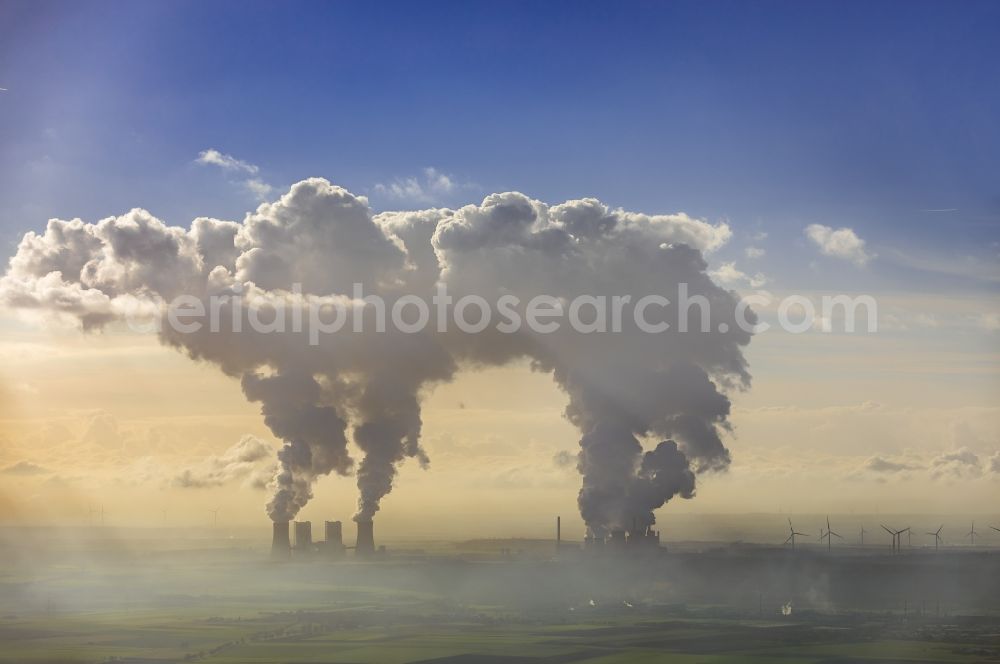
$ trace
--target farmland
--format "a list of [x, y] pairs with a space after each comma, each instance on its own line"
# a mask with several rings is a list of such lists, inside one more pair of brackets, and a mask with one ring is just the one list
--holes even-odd
[[681, 584], [672, 562], [644, 561], [641, 569], [592, 567], [585, 560], [556, 561], [539, 558], [470, 561], [442, 554], [419, 559], [364, 562], [319, 560], [281, 565], [269, 563], [257, 550], [236, 548], [184, 554], [131, 551], [108, 560], [107, 555], [8, 566], [0, 576], [0, 662], [194, 662], [227, 663], [313, 662], [390, 664], [416, 662], [586, 662], [596, 664], [623, 662], [807, 662], [958, 662], [1000, 659], [1000, 628], [994, 609], [912, 602], [894, 607], [831, 605], [830, 597], [817, 599], [812, 588], [751, 596], [734, 592], [730, 601], [721, 601], [706, 583], [704, 597]]

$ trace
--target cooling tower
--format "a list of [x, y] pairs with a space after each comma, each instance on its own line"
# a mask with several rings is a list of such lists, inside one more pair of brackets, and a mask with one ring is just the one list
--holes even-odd
[[311, 522], [299, 522], [294, 522], [295, 548], [300, 551], [306, 551], [310, 550], [312, 545]]
[[341, 521], [325, 521], [325, 539], [324, 546], [327, 553], [331, 555], [338, 555], [344, 552]]
[[273, 529], [272, 548], [271, 552], [272, 558], [279, 559], [285, 559], [289, 557], [290, 553], [289, 528], [289, 522], [286, 521], [282, 522], [273, 522]]
[[356, 555], [369, 555], [373, 554], [375, 550], [373, 532], [373, 522], [370, 520], [357, 522], [357, 538], [355, 551]]
[[584, 548], [591, 551], [598, 551], [603, 549], [605, 544], [605, 538], [588, 532], [584, 540]]

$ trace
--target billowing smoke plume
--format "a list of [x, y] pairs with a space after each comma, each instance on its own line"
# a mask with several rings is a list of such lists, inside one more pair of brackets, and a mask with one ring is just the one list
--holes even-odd
[[[163, 302], [184, 294], [207, 311], [214, 305], [222, 325], [194, 330], [160, 325], [162, 341], [239, 379], [247, 399], [259, 403], [267, 426], [283, 441], [267, 513], [276, 521], [289, 521], [310, 500], [315, 479], [331, 473], [357, 475], [359, 499], [357, 519], [370, 519], [393, 484], [398, 465], [407, 458], [429, 463], [421, 444], [421, 395], [434, 383], [450, 380], [462, 365], [500, 365], [527, 359], [535, 370], [550, 373], [569, 397], [566, 415], [580, 431], [581, 512], [592, 534], [653, 523], [653, 511], [674, 496], [693, 497], [697, 473], [725, 469], [730, 459], [720, 435], [727, 429], [730, 404], [723, 390], [748, 386], [750, 378], [741, 348], [751, 339], [735, 322], [736, 298], [708, 278], [702, 252], [714, 250], [729, 238], [729, 229], [680, 214], [654, 216], [609, 209], [591, 198], [550, 206], [517, 193], [495, 194], [461, 209], [372, 214], [366, 200], [320, 179], [299, 182], [277, 201], [262, 205], [241, 223], [198, 218], [188, 230], [167, 226], [142, 209], [95, 223], [52, 220], [43, 234], [27, 233], [0, 284], [0, 301], [13, 307], [70, 316], [90, 330], [127, 317], [164, 317]], [[482, 297], [493, 324], [476, 333], [430, 324], [421, 331], [374, 330], [396, 301], [414, 294], [429, 303], [438, 286], [446, 286], [455, 303], [468, 294]], [[571, 329], [564, 318], [557, 331], [498, 329], [500, 297], [516, 297], [525, 304], [538, 294], [553, 295], [552, 307], [577, 303], [576, 318], [594, 326], [594, 334]], [[311, 337], [309, 324], [300, 330], [294, 323], [318, 307], [325, 324], [335, 319], [338, 304], [346, 314], [339, 332]], [[669, 332], [652, 334], [638, 327], [630, 311], [647, 295], [663, 295], [673, 304], [647, 303], [646, 321], [669, 325]], [[606, 319], [617, 296], [630, 297], [619, 322]], [[385, 299], [386, 311], [362, 299], [372, 294]], [[350, 438], [363, 455], [357, 464], [350, 455]]]
[[286, 442], [278, 453], [279, 468], [274, 478], [274, 494], [267, 507], [268, 513], [274, 521], [288, 521], [312, 498], [311, 485], [319, 477], [334, 471], [345, 475], [351, 470], [352, 461], [347, 451], [346, 423], [332, 406], [319, 405], [322, 391], [314, 376], [306, 371], [290, 371], [265, 377], [252, 373], [243, 374], [242, 389], [249, 400], [261, 402], [265, 423], [274, 434]]
[[[438, 225], [434, 241], [444, 268], [442, 276], [457, 293], [478, 293], [493, 301], [502, 294], [514, 294], [526, 300], [538, 293], [552, 294], [565, 301], [590, 297], [597, 303], [578, 316], [582, 321], [597, 322], [598, 310], [617, 295], [631, 295], [634, 306], [642, 296], [660, 294], [671, 300], [672, 306], [649, 306], [647, 322], [668, 324], [670, 331], [652, 334], [638, 328], [633, 316], [624, 316], [618, 334], [581, 334], [564, 327], [550, 334], [503, 335], [498, 333], [469, 336], [451, 344], [455, 353], [477, 361], [503, 363], [520, 356], [530, 357], [537, 369], [551, 373], [570, 399], [566, 414], [582, 433], [578, 467], [584, 479], [578, 500], [582, 516], [593, 534], [653, 523], [653, 510], [674, 496], [691, 497], [695, 491], [694, 473], [727, 468], [730, 458], [719, 432], [728, 428], [729, 400], [718, 387], [748, 386], [750, 378], [741, 349], [751, 337], [736, 324], [736, 296], [711, 282], [700, 249], [711, 250], [725, 242], [729, 232], [726, 226], [711, 226], [682, 215], [650, 216], [608, 209], [596, 200], [586, 199], [549, 207], [514, 192], [487, 197], [481, 206], [466, 206]], [[663, 439], [653, 451], [644, 454], [639, 438]]]

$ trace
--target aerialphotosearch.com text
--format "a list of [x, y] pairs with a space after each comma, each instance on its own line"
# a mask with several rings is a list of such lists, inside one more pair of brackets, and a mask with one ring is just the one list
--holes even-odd
[[[391, 330], [409, 335], [428, 331], [476, 334], [492, 329], [505, 335], [528, 331], [542, 336], [568, 330], [581, 334], [601, 334], [639, 331], [646, 334], [743, 332], [755, 335], [770, 330], [773, 324], [760, 320], [765, 311], [781, 330], [795, 334], [814, 329], [823, 332], [856, 332], [862, 320], [865, 332], [877, 332], [877, 302], [869, 295], [822, 295], [818, 304], [801, 294], [777, 298], [763, 292], [713, 303], [704, 294], [690, 294], [688, 284], [681, 282], [672, 298], [661, 294], [577, 295], [571, 298], [538, 294], [526, 299], [507, 293], [490, 300], [475, 293], [454, 297], [442, 283], [429, 299], [413, 294], [385, 296], [365, 293], [362, 283], [354, 283], [351, 296], [320, 296], [303, 294], [300, 284], [287, 291], [247, 291], [238, 285], [220, 294], [200, 296], [184, 294], [161, 306], [162, 316], [155, 317], [154, 326], [167, 325], [173, 332], [183, 333], [252, 331], [261, 334], [284, 333], [307, 334], [310, 345], [318, 345], [323, 335], [342, 333], [384, 333]], [[128, 316], [131, 328], [148, 330], [151, 321]]]

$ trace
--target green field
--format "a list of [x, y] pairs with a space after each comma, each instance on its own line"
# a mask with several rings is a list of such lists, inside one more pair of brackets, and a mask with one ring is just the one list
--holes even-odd
[[749, 606], [678, 598], [668, 578], [655, 583], [612, 583], [599, 594], [585, 583], [589, 573], [552, 582], [554, 574], [566, 574], [568, 568], [547, 562], [468, 563], [447, 561], [361, 563], [320, 561], [274, 566], [255, 554], [221, 552], [179, 559], [170, 554], [64, 564], [24, 563], [0, 571], [0, 663], [151, 662], [391, 664], [415, 662], [509, 664], [533, 662], [587, 662], [593, 664], [676, 662], [967, 662], [1000, 661], [1000, 626], [995, 615], [888, 610], [829, 610], [797, 604], [793, 615], [781, 615], [779, 598], [755, 599]]
[[567, 616], [552, 616], [550, 625], [539, 615], [524, 620], [474, 607], [449, 607], [445, 611], [438, 602], [395, 601], [379, 589], [368, 596], [353, 590], [341, 600], [333, 590], [330, 600], [337, 608], [268, 612], [247, 610], [244, 615], [207, 615], [203, 609], [104, 611], [76, 613], [51, 612], [41, 615], [6, 614], [0, 621], [3, 662], [177, 662], [251, 663], [310, 662], [391, 664], [430, 661], [453, 662], [589, 662], [596, 664], [635, 662], [829, 662], [833, 661], [956, 662], [1000, 659], [1000, 642], [994, 630], [951, 624], [904, 624], [895, 619], [854, 618], [850, 625], [829, 628], [820, 617], [794, 621], [732, 620], [712, 618], [693, 608], [683, 617], [672, 615], [677, 609], [646, 607], [632, 612], [596, 610], [586, 622], [566, 622]]

